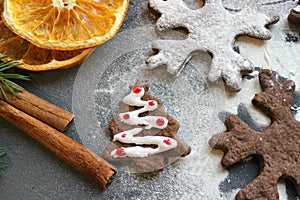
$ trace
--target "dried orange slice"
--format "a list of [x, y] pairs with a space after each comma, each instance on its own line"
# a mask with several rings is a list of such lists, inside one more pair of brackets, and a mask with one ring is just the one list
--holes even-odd
[[125, 17], [129, 3], [129, 0], [4, 0], [4, 9], [3, 16], [5, 24], [15, 33], [39, 47], [56, 50], [72, 50], [93, 47], [106, 41], [115, 35], [119, 29]]
[[4, 55], [8, 56], [6, 60], [13, 60], [22, 63], [18, 68], [34, 71], [41, 71], [72, 67], [79, 64], [92, 52], [94, 48], [88, 48], [90, 49], [67, 51], [51, 50], [40, 48], [34, 45], [20, 37], [11, 32], [1, 21], [0, 24], [0, 55]]
[[[24, 64], [17, 66], [20, 68], [33, 71], [39, 71], [52, 70], [60, 68], [65, 68], [72, 67], [83, 62], [86, 57], [92, 52], [94, 48], [92, 48], [81, 50], [65, 51], [51, 50], [40, 48], [34, 45], [22, 38], [18, 36], [8, 29], [0, 19], [0, 55], [4, 55], [8, 56], [5, 60], [13, 60]], [[2, 8], [3, 2], [0, 0], [0, 12], [3, 12]]]

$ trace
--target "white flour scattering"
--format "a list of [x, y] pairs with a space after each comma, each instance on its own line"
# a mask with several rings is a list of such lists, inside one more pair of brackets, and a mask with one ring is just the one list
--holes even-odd
[[[228, 171], [220, 166], [220, 160], [223, 154], [219, 151], [211, 150], [208, 144], [208, 140], [212, 135], [223, 131], [225, 127], [218, 117], [219, 112], [228, 112], [237, 114], [238, 106], [242, 104], [249, 112], [254, 122], [259, 125], [266, 126], [270, 123], [270, 119], [252, 106], [251, 101], [254, 96], [260, 89], [256, 71], [248, 75], [253, 77], [249, 79], [245, 77], [242, 82], [242, 89], [239, 93], [225, 92], [221, 83], [213, 88], [207, 86], [205, 78], [208, 74], [211, 58], [206, 52], [200, 52], [197, 56], [193, 56], [177, 78], [171, 77], [164, 68], [147, 69], [145, 62], [149, 56], [152, 41], [161, 38], [153, 27], [143, 27], [122, 32], [112, 40], [97, 48], [93, 54], [80, 68], [76, 79], [73, 95], [74, 113], [77, 117], [75, 123], [83, 144], [88, 146], [97, 153], [101, 154], [104, 149], [111, 139], [105, 131], [109, 121], [117, 110], [118, 101], [126, 95], [127, 86], [139, 81], [150, 85], [152, 94], [164, 101], [166, 111], [180, 122], [181, 126], [178, 133], [181, 139], [192, 147], [191, 154], [169, 166], [161, 174], [145, 177], [138, 175], [124, 172], [120, 172], [115, 182], [102, 194], [116, 200], [121, 195], [130, 199], [192, 199], [223, 200], [234, 199], [236, 193], [241, 188], [230, 188], [225, 192], [220, 190], [220, 184], [227, 180], [229, 186], [234, 183], [235, 179], [228, 179]], [[294, 6], [295, 2], [289, 1], [261, 0], [259, 4], [259, 10], [266, 13], [273, 12], [280, 15], [281, 20], [269, 28], [272, 35], [271, 40], [263, 41], [246, 37], [239, 37], [234, 45], [241, 55], [252, 63], [254, 67], [271, 69], [281, 76], [296, 81], [296, 92], [300, 93], [300, 45], [298, 40], [300, 29], [290, 26], [286, 18], [289, 12]], [[241, 9], [249, 1], [231, 0], [223, 0], [223, 5], [229, 12], [235, 12]], [[280, 183], [278, 187], [281, 199], [287, 199], [285, 183]], [[292, 108], [297, 111], [295, 118], [300, 121], [299, 103]], [[291, 41], [286, 39], [287, 35], [294, 36]], [[82, 82], [86, 77], [90, 77], [88, 81]], [[86, 112], [94, 112], [96, 111], [94, 116]], [[243, 181], [245, 177], [236, 177]]]
[[271, 34], [266, 25], [275, 24], [279, 19], [278, 15], [269, 14], [267, 15], [258, 11], [258, 4], [252, 0], [248, 1], [240, 11], [233, 14], [223, 8], [222, 0], [206, 0], [203, 6], [198, 9], [191, 9], [181, 0], [170, 0], [166, 1], [156, 0], [149, 0], [150, 7], [159, 12], [161, 16], [156, 23], [157, 29], [161, 31], [176, 28], [186, 28], [188, 32], [187, 37], [182, 40], [157, 40], [153, 42], [152, 47], [154, 49], [159, 50], [158, 54], [152, 56], [147, 60], [149, 68], [154, 68], [162, 65], [166, 66], [169, 73], [177, 76], [182, 70], [193, 54], [198, 51], [204, 51], [209, 52], [212, 56], [212, 61], [210, 66], [210, 70], [208, 74], [208, 79], [213, 82], [223, 79], [230, 91], [239, 91], [241, 88], [242, 75], [247, 73], [253, 70], [253, 66], [251, 62], [236, 52], [232, 48], [232, 44], [236, 37], [241, 35], [245, 35], [258, 38], [265, 40], [271, 38]]

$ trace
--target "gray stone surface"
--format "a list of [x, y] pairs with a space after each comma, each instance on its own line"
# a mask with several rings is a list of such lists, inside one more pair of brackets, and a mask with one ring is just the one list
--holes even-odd
[[[158, 68], [150, 71], [146, 69], [144, 62], [151, 52], [151, 41], [158, 34], [154, 28], [156, 17], [148, 10], [147, 1], [132, 0], [124, 24], [116, 37], [102, 45], [81, 65], [70, 69], [47, 72], [24, 72], [32, 77], [32, 82], [23, 84], [28, 90], [74, 113], [77, 117], [65, 133], [75, 140], [83, 144], [101, 156], [104, 147], [110, 142], [110, 135], [106, 130], [107, 125], [117, 109], [117, 103], [123, 94], [127, 93], [126, 88], [137, 80], [149, 83], [151, 87], [151, 93], [164, 101], [167, 112], [181, 122], [181, 128], [178, 135], [193, 148], [191, 155], [176, 162], [168, 167], [161, 173], [143, 174], [130, 173], [126, 170], [120, 169], [110, 187], [105, 190], [79, 173], [24, 133], [0, 118], [0, 147], [6, 147], [7, 155], [0, 159], [8, 161], [7, 170], [0, 179], [0, 199], [7, 200], [22, 199], [26, 200], [95, 199], [191, 199], [233, 199], [237, 189], [243, 187], [255, 177], [258, 169], [256, 161], [246, 161], [227, 171], [221, 168], [219, 164], [221, 156], [218, 152], [211, 153], [207, 143], [208, 138], [217, 131], [223, 128], [222, 123], [222, 113], [225, 109], [225, 98], [235, 97], [226, 95], [221, 84], [214, 87], [206, 84], [205, 75], [208, 71], [210, 57], [204, 52], [192, 58], [178, 78], [170, 77], [164, 68]], [[282, 20], [284, 21], [289, 11], [295, 3], [291, 0], [281, 1], [259, 1], [259, 8], [264, 11], [272, 11], [280, 14]], [[223, 5], [231, 12], [238, 11], [247, 0], [239, 1], [224, 0]], [[290, 184], [282, 185], [279, 186], [283, 199], [295, 199], [295, 193]], [[299, 30], [294, 27], [286, 27], [283, 31], [298, 36]], [[184, 0], [194, 7], [199, 6], [198, 0]], [[239, 110], [245, 120], [249, 119], [248, 111]], [[299, 109], [300, 103], [299, 96], [295, 103], [295, 109]], [[164, 33], [166, 37], [174, 37], [173, 33]], [[240, 98], [238, 102], [249, 102], [248, 99]], [[230, 110], [238, 110], [237, 106]], [[295, 57], [296, 61], [300, 62], [299, 58]], [[246, 79], [244, 84], [250, 81]], [[251, 81], [255, 81], [255, 76]]]

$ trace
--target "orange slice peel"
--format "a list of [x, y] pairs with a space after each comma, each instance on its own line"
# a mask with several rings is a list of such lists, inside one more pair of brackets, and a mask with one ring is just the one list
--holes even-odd
[[[67, 68], [75, 66], [83, 62], [90, 54], [94, 49], [94, 48], [83, 49], [70, 51], [51, 50], [40, 48], [32, 44], [31, 43], [15, 34], [7, 28], [0, 18], [0, 55], [8, 56], [4, 59], [4, 61], [13, 60], [23, 64], [16, 66], [19, 68], [32, 71], [40, 71], [53, 70], [63, 68]], [[1, 7], [1, 0], [0, 2], [0, 9]]]
[[38, 47], [55, 50], [73, 50], [94, 47], [106, 41], [111, 38], [117, 33], [123, 22], [129, 5], [129, 0], [41, 0], [4, 0], [3, 20], [7, 27], [11, 29], [16, 34], [29, 41]]
[[[125, 16], [125, 13], [128, 7], [129, 0], [96, 0], [92, 1], [88, 0], [77, 1], [49, 0], [37, 1], [22, 0], [18, 1], [8, 0], [10, 1], [0, 0], [0, 13], [4, 16], [0, 20], [0, 55], [8, 56], [4, 60], [13, 60], [22, 63], [18, 68], [33, 71], [42, 71], [73, 67], [83, 62], [92, 52], [95, 48], [95, 44], [103, 42], [114, 36], [120, 27]], [[107, 16], [116, 16], [119, 20], [119, 24], [115, 24], [109, 28], [102, 38], [103, 41], [93, 39], [88, 37], [80, 41], [79, 40], [80, 38], [84, 38], [82, 34], [79, 30], [86, 29], [86, 26], [82, 26], [82, 24], [77, 24], [72, 37], [69, 35], [68, 28], [61, 29], [59, 23], [64, 24], [63, 13], [67, 13], [68, 17], [74, 7], [82, 10], [82, 13], [86, 13], [89, 9], [89, 15], [99, 16], [98, 9]], [[59, 41], [55, 41], [61, 46], [58, 48], [50, 41], [40, 44], [38, 39], [34, 38], [32, 41], [29, 36], [19, 35], [19, 28], [10, 27], [5, 19], [4, 11], [7, 7], [7, 5], [13, 6], [13, 15], [20, 19], [26, 20], [27, 24], [40, 22], [39, 26], [41, 30], [47, 30], [47, 27], [51, 27], [52, 33], [55, 35], [61, 36]], [[56, 22], [51, 21], [51, 16], [60, 9], [60, 18], [56, 19]], [[96, 21], [86, 21], [91, 27]], [[72, 40], [63, 38], [67, 36], [74, 39]], [[29, 8], [30, 12], [27, 12], [24, 6]], [[29, 30], [29, 34], [24, 31], [25, 35], [31, 35]], [[15, 22], [10, 19], [10, 23], [15, 24]], [[32, 43], [35, 39], [38, 43]], [[49, 44], [51, 46], [44, 46], [44, 44]], [[94, 5], [95, 8], [88, 7]], [[36, 34], [38, 29], [34, 29]], [[55, 10], [53, 7], [60, 8]], [[70, 18], [69, 16], [68, 23], [70, 23]], [[52, 25], [56, 24], [57, 28]], [[92, 45], [93, 47], [85, 48]], [[98, 20], [97, 23], [102, 24]], [[45, 27], [44, 29], [40, 27]]]

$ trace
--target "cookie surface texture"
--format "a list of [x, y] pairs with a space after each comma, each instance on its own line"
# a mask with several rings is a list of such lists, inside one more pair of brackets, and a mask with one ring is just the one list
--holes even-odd
[[271, 33], [265, 26], [276, 23], [280, 18], [276, 15], [267, 15], [257, 11], [257, 1], [252, 1], [245, 4], [246, 6], [240, 11], [234, 14], [227, 12], [222, 4], [222, 0], [206, 0], [203, 7], [196, 10], [191, 9], [181, 0], [149, 0], [149, 6], [161, 14], [156, 24], [159, 31], [178, 28], [183, 28], [187, 29], [188, 33], [187, 37], [182, 40], [174, 40], [170, 39], [153, 41], [152, 48], [159, 52], [152, 56], [146, 61], [149, 68], [154, 68], [160, 66], [166, 66], [169, 73], [174, 75], [178, 75], [193, 54], [198, 51], [204, 51], [209, 53], [212, 57], [212, 61], [208, 78], [210, 81], [214, 82], [220, 79], [224, 80], [228, 88], [233, 91], [239, 91], [241, 88], [241, 76], [250, 72], [254, 69], [251, 62], [233, 50], [233, 43], [237, 36], [245, 35], [265, 40], [271, 38]]
[[125, 169], [129, 169], [130, 172], [142, 173], [154, 172], [163, 170], [164, 166], [172, 163], [180, 157], [183, 157], [189, 154], [191, 150], [190, 146], [185, 143], [177, 137], [177, 132], [180, 126], [178, 122], [164, 111], [162, 101], [148, 94], [149, 85], [142, 85], [138, 83], [130, 88], [130, 92], [119, 104], [119, 110], [118, 112], [110, 123], [108, 128], [113, 137], [112, 143], [106, 147], [103, 154], [104, 158], [113, 163], [119, 168]]
[[282, 83], [278, 82], [270, 70], [262, 70], [259, 75], [260, 84], [262, 89], [261, 93], [256, 94], [252, 101], [253, 104], [269, 116], [272, 122], [270, 126], [264, 131], [258, 132], [250, 128], [248, 125], [235, 115], [230, 115], [226, 121], [227, 131], [213, 136], [209, 141], [210, 146], [217, 149], [221, 149], [225, 153], [220, 164], [226, 168], [240, 161], [252, 156], [257, 156], [261, 162], [261, 170], [260, 175], [247, 185], [236, 195], [236, 199], [262, 199], [275, 200], [279, 199], [277, 187], [278, 179], [283, 178], [291, 180], [294, 184], [298, 197], [300, 194], [300, 122], [294, 119], [291, 113], [291, 108], [295, 85], [293, 81], [287, 80]]
[[300, 26], [300, 1], [298, 1], [297, 5], [292, 9], [291, 10], [288, 16], [288, 18], [289, 22], [290, 22], [296, 25]]

